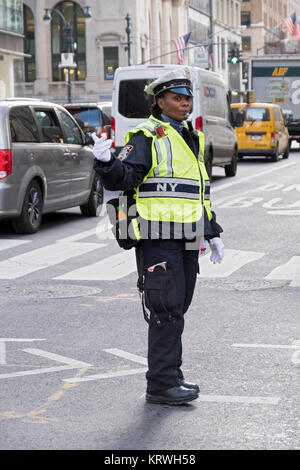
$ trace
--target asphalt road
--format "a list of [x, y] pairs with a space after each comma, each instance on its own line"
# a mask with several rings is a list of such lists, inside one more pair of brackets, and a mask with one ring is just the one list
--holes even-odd
[[213, 169], [212, 204], [224, 229], [225, 259], [221, 266], [211, 265], [208, 254], [201, 258], [201, 274], [198, 279], [193, 303], [186, 317], [184, 337], [184, 368], [186, 379], [199, 383], [201, 392], [198, 400], [181, 407], [154, 405], [145, 403], [145, 378], [147, 347], [147, 327], [144, 321], [136, 288], [133, 253], [121, 251], [109, 235], [104, 215], [97, 220], [83, 218], [77, 208], [45, 216], [41, 232], [32, 236], [18, 236], [12, 233], [8, 224], [0, 222], [0, 449], [83, 449], [87, 450], [164, 449], [191, 450], [214, 449], [299, 449], [300, 297], [300, 150], [291, 151], [290, 159], [272, 163], [259, 158], [240, 161], [236, 178], [225, 178], [222, 168]]

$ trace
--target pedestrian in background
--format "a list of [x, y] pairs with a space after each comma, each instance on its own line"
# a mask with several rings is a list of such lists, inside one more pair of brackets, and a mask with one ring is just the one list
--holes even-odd
[[185, 380], [182, 370], [182, 335], [184, 327], [184, 316], [192, 300], [199, 266], [198, 262], [200, 241], [202, 236], [209, 242], [212, 263], [220, 263], [224, 255], [224, 246], [219, 234], [223, 231], [211, 209], [209, 196], [210, 182], [204, 166], [204, 134], [194, 130], [190, 121], [185, 121], [192, 109], [193, 93], [188, 68], [179, 68], [168, 73], [151, 83], [145, 91], [155, 98], [152, 114], [147, 121], [128, 133], [126, 137], [126, 144], [117, 159], [110, 152], [111, 140], [94, 138], [95, 171], [101, 175], [105, 188], [109, 190], [122, 190], [130, 199], [135, 201], [139, 223], [134, 230], [139, 278], [145, 304], [145, 310], [149, 311], [148, 350], [148, 362], [146, 400], [151, 403], [159, 403], [177, 405], [189, 402], [197, 398], [200, 390], [198, 385]]

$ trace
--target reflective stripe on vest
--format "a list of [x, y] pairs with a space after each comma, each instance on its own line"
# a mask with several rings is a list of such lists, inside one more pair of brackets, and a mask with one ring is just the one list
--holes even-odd
[[169, 197], [178, 198], [193, 199], [200, 200], [200, 190], [199, 181], [192, 180], [181, 178], [152, 178], [150, 177], [144, 182], [139, 186], [139, 198], [158, 197]]

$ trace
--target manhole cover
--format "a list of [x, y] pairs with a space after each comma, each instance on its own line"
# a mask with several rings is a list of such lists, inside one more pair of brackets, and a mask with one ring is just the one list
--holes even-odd
[[41, 299], [82, 297], [83, 296], [98, 295], [101, 293], [101, 289], [94, 287], [86, 286], [82, 285], [50, 284], [41, 284], [35, 283], [29, 286], [12, 286], [0, 287], [0, 293], [1, 297], [8, 298], [24, 297], [29, 298], [36, 298]]
[[209, 288], [214, 288], [226, 290], [246, 291], [267, 289], [271, 289], [280, 288], [288, 284], [290, 281], [282, 280], [253, 279], [224, 279], [198, 278], [197, 283], [200, 287]]

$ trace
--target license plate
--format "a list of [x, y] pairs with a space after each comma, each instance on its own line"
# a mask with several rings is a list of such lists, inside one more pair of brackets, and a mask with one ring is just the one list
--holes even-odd
[[261, 140], [261, 136], [259, 135], [253, 135], [252, 138], [253, 141], [260, 141]]

